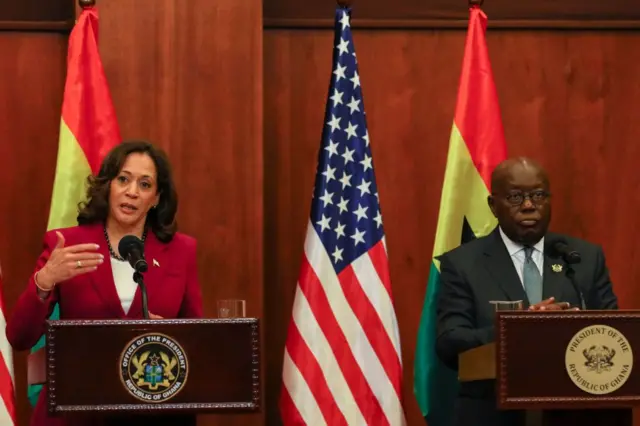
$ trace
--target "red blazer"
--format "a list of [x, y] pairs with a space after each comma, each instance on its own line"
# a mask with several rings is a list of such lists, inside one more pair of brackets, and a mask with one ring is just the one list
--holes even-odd
[[[60, 319], [95, 319], [142, 318], [141, 294], [138, 287], [128, 314], [124, 313], [115, 285], [111, 268], [110, 255], [101, 224], [59, 229], [65, 239], [65, 246], [83, 243], [95, 243], [99, 245], [98, 251], [104, 255], [104, 261], [95, 271], [86, 273], [57, 284], [49, 299], [43, 302], [38, 296], [33, 275], [19, 298], [7, 323], [6, 334], [9, 342], [15, 350], [29, 350], [44, 333], [46, 320], [51, 313], [55, 303], [59, 303]], [[149, 312], [167, 318], [202, 318], [202, 299], [197, 270], [196, 239], [177, 232], [169, 243], [161, 243], [150, 230], [145, 241], [145, 258], [148, 264], [148, 270], [144, 275], [147, 291]], [[86, 419], [82, 421], [72, 421], [59, 418], [48, 418], [45, 404], [46, 385], [41, 392], [31, 420], [31, 426], [45, 426], [96, 425], [107, 424], [95, 419]], [[44, 266], [57, 242], [56, 232], [52, 230], [45, 233], [43, 250], [37, 261], [34, 273]], [[117, 423], [121, 426], [125, 424], [121, 418]], [[145, 424], [137, 419], [136, 425]], [[158, 418], [152, 422], [158, 424]]]

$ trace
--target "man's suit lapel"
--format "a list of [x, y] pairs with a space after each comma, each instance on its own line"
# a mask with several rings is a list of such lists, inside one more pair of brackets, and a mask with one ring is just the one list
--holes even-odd
[[525, 308], [528, 308], [529, 302], [526, 293], [510, 256], [504, 244], [501, 239], [498, 228], [487, 238], [487, 245], [485, 249], [486, 267], [488, 271], [496, 282], [507, 296], [507, 300], [512, 301], [522, 300]]
[[[145, 243], [144, 252], [145, 259], [148, 265], [147, 273], [143, 273], [143, 278], [147, 291], [149, 312], [153, 313], [151, 308], [153, 299], [159, 288], [163, 284], [165, 272], [168, 268], [169, 259], [166, 258], [166, 251], [168, 244], [161, 243], [149, 229]], [[126, 316], [129, 318], [137, 318], [142, 317], [142, 294], [138, 286], [132, 304]]]

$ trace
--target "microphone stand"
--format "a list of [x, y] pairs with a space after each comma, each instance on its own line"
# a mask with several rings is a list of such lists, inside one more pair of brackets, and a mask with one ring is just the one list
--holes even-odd
[[133, 280], [140, 286], [142, 299], [142, 305], [143, 315], [144, 319], [149, 319], [148, 305], [147, 298], [147, 294], [146, 287], [143, 281], [143, 277], [140, 272], [136, 271], [133, 275]]
[[567, 262], [567, 270], [566, 275], [570, 280], [580, 300], [581, 304], [581, 310], [586, 310], [586, 305], [582, 292], [577, 284], [575, 280], [575, 272], [572, 267], [571, 265], [572, 264]]

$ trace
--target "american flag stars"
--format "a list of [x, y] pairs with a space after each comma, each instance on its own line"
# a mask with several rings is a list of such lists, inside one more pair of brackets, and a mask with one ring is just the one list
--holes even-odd
[[383, 238], [384, 232], [377, 191], [361, 87], [351, 31], [349, 16], [345, 11], [340, 20], [342, 29], [339, 41], [334, 48], [334, 60], [322, 138], [322, 147], [319, 153], [319, 164], [315, 184], [311, 215], [312, 222], [332, 260], [337, 273], [368, 250]]

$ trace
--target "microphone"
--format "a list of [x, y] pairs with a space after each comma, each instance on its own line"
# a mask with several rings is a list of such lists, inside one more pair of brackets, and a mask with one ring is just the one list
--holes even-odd
[[145, 319], [149, 319], [148, 304], [146, 287], [143, 280], [142, 273], [148, 271], [148, 266], [144, 256], [144, 245], [142, 241], [134, 235], [125, 235], [120, 241], [118, 245], [118, 250], [121, 256], [128, 261], [134, 270], [133, 279], [139, 286], [141, 291], [143, 316]]
[[550, 248], [551, 255], [554, 257], [561, 257], [567, 265], [567, 269], [566, 274], [580, 300], [581, 306], [581, 310], [586, 310], [586, 303], [582, 292], [575, 280], [575, 272], [572, 267], [573, 264], [577, 264], [581, 262], [581, 255], [575, 250], [570, 247], [565, 239], [561, 237], [556, 237], [550, 239], [545, 245]]
[[118, 250], [121, 256], [127, 260], [136, 272], [146, 272], [148, 268], [147, 262], [144, 257], [144, 244], [140, 239], [133, 235], [126, 235], [119, 241]]
[[556, 238], [551, 241], [551, 246], [556, 254], [560, 256], [564, 259], [567, 264], [576, 264], [581, 262], [581, 255], [576, 251], [569, 247], [569, 246], [564, 238]]

